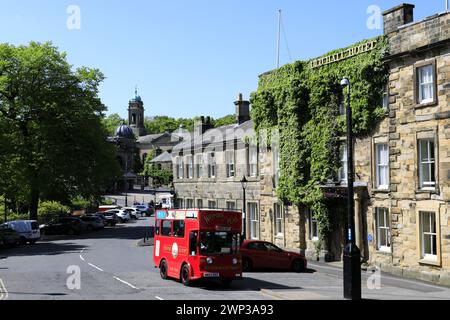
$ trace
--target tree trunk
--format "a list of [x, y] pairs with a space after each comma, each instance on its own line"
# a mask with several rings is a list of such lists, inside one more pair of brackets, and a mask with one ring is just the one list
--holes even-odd
[[38, 214], [39, 196], [40, 192], [39, 191], [37, 188], [33, 187], [31, 191], [30, 204], [30, 220], [37, 220], [38, 218]]

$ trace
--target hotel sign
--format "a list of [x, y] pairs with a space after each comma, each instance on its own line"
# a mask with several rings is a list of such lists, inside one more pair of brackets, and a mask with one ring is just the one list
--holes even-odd
[[368, 52], [374, 49], [377, 42], [377, 40], [374, 40], [345, 50], [320, 58], [312, 60], [310, 63], [311, 68], [316, 68], [333, 63], [344, 60], [349, 58], [363, 53]]

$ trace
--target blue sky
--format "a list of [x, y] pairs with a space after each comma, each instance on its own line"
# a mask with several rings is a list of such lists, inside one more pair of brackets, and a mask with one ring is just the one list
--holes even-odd
[[[128, 101], [133, 94], [136, 84], [145, 104], [146, 116], [165, 115], [176, 117], [189, 117], [203, 115], [218, 117], [235, 112], [233, 101], [241, 91], [246, 99], [257, 87], [258, 75], [275, 67], [276, 58], [277, 10], [282, 8], [284, 25], [292, 60], [307, 59], [319, 56], [331, 50], [349, 45], [360, 40], [380, 35], [383, 30], [369, 29], [366, 24], [368, 18], [367, 9], [370, 5], [378, 5], [383, 11], [403, 2], [399, 0], [304, 1], [300, 0], [82, 0], [0, 0], [0, 41], [18, 45], [33, 41], [51, 41], [61, 50], [67, 52], [69, 62], [75, 66], [85, 66], [99, 68], [107, 77], [101, 88], [100, 96], [109, 109], [108, 113], [118, 113], [123, 117], [127, 116]], [[418, 0], [409, 2], [415, 5], [415, 21], [445, 10], [445, 0]], [[81, 11], [81, 30], [69, 30], [66, 25], [68, 18], [67, 9], [70, 5], [78, 5]], [[284, 39], [281, 48], [281, 64], [291, 62]]]

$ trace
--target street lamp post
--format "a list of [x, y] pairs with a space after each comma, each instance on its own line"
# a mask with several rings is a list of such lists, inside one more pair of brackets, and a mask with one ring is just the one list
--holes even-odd
[[246, 190], [248, 183], [248, 182], [245, 176], [242, 178], [241, 183], [243, 191], [243, 213], [242, 217], [243, 221], [243, 238], [245, 241], [246, 237]]
[[346, 110], [347, 126], [347, 149], [348, 177], [347, 181], [348, 185], [348, 211], [347, 215], [348, 221], [348, 228], [346, 234], [346, 243], [343, 254], [344, 264], [344, 299], [361, 300], [361, 278], [360, 251], [356, 244], [355, 237], [354, 212], [354, 174], [353, 151], [352, 115], [352, 111], [350, 103], [350, 79], [344, 78], [341, 83], [342, 88], [347, 87], [347, 106]]

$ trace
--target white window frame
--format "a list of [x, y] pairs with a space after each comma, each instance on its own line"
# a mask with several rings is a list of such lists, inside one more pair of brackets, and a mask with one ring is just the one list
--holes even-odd
[[247, 204], [250, 221], [250, 238], [253, 240], [259, 240], [259, 231], [260, 227], [259, 222], [260, 224], [258, 208], [258, 203], [254, 202], [248, 202]]
[[389, 110], [389, 85], [388, 83], [384, 85], [382, 97], [382, 107], [387, 110], [388, 108]]
[[309, 228], [309, 234], [310, 240], [314, 241], [318, 241], [320, 236], [319, 231], [318, 225], [318, 221], [316, 217], [315, 218], [314, 213], [312, 210], [308, 210]]
[[281, 237], [284, 236], [284, 218], [283, 205], [279, 203], [275, 203], [274, 206], [274, 211], [275, 231], [275, 236]]
[[[379, 143], [375, 145], [375, 164], [376, 166], [375, 171], [376, 175], [375, 179], [376, 185], [376, 189], [381, 190], [385, 190], [389, 189], [390, 180], [389, 177], [389, 145], [386, 143]], [[385, 175], [384, 179], [387, 184], [381, 184], [382, 177], [381, 173], [385, 168]], [[385, 155], [380, 157], [381, 151], [385, 151]]]
[[[387, 208], [376, 208], [376, 215], [375, 219], [376, 225], [376, 241], [377, 249], [378, 251], [387, 252], [391, 252], [391, 237], [390, 222], [390, 218], [389, 209]], [[386, 230], [385, 239], [382, 239], [381, 232], [382, 230]], [[385, 224], [381, 225], [381, 220], [380, 218], [382, 214], [384, 223]], [[382, 245], [382, 240], [384, 240], [387, 245]]]
[[178, 157], [176, 158], [177, 170], [177, 179], [179, 179], [180, 180], [184, 178], [184, 166], [183, 159], [182, 157]]
[[233, 150], [226, 150], [225, 152], [225, 156], [226, 170], [227, 178], [230, 178], [235, 177], [235, 151]]
[[348, 147], [346, 142], [343, 142], [343, 144], [341, 144], [340, 153], [340, 160], [339, 177], [339, 182], [343, 183], [347, 183], [348, 181]]
[[258, 150], [257, 146], [253, 146], [251, 144], [248, 148], [248, 173], [249, 177], [257, 177], [258, 175]]
[[203, 177], [203, 154], [198, 154], [195, 156], [196, 164], [196, 177], [200, 179], [201, 178]]
[[[439, 246], [437, 235], [437, 212], [421, 211], [419, 212], [420, 218], [420, 229], [421, 259], [430, 261], [437, 262], [438, 258], [438, 244]], [[425, 250], [425, 236], [429, 236], [431, 243], [430, 242], [431, 253], [426, 253]], [[425, 224], [428, 224], [430, 231], [426, 232], [425, 233], [424, 228]], [[425, 215], [429, 215], [430, 219], [429, 219], [425, 220]], [[432, 253], [435, 249], [436, 255]], [[436, 248], [433, 247], [433, 244], [435, 244]], [[433, 226], [433, 220], [435, 221]], [[434, 243], [432, 242], [434, 237]], [[434, 219], [430, 218], [433, 217]]]
[[216, 168], [215, 153], [213, 152], [211, 152], [207, 154], [208, 160], [208, 178], [215, 178], [216, 176]]
[[[419, 92], [418, 93], [418, 98], [419, 104], [425, 104], [434, 102], [435, 91], [434, 93], [435, 87], [434, 80], [435, 76], [434, 72], [435, 72], [433, 64], [427, 64], [429, 65], [424, 65], [417, 68], [417, 72], [418, 76], [417, 78], [418, 84], [417, 84]], [[431, 72], [431, 82], [428, 78], [428, 81], [424, 82], [422, 80], [422, 75], [425, 69], [429, 69]], [[424, 98], [425, 87], [430, 88], [431, 88], [431, 98]]]
[[[436, 180], [436, 161], [435, 138], [430, 139], [418, 139], [418, 143], [419, 171], [419, 181], [420, 189], [427, 190], [435, 190], [437, 181]], [[422, 158], [423, 142], [426, 142], [427, 154], [426, 158]], [[427, 169], [429, 171], [430, 181], [424, 181], [424, 169]], [[435, 155], [431, 158], [431, 152]], [[432, 146], [429, 144], [432, 143]], [[434, 174], [432, 175], [433, 170]]]
[[186, 178], [189, 179], [193, 179], [194, 175], [193, 156], [191, 155], [187, 155], [185, 159], [186, 167]]

